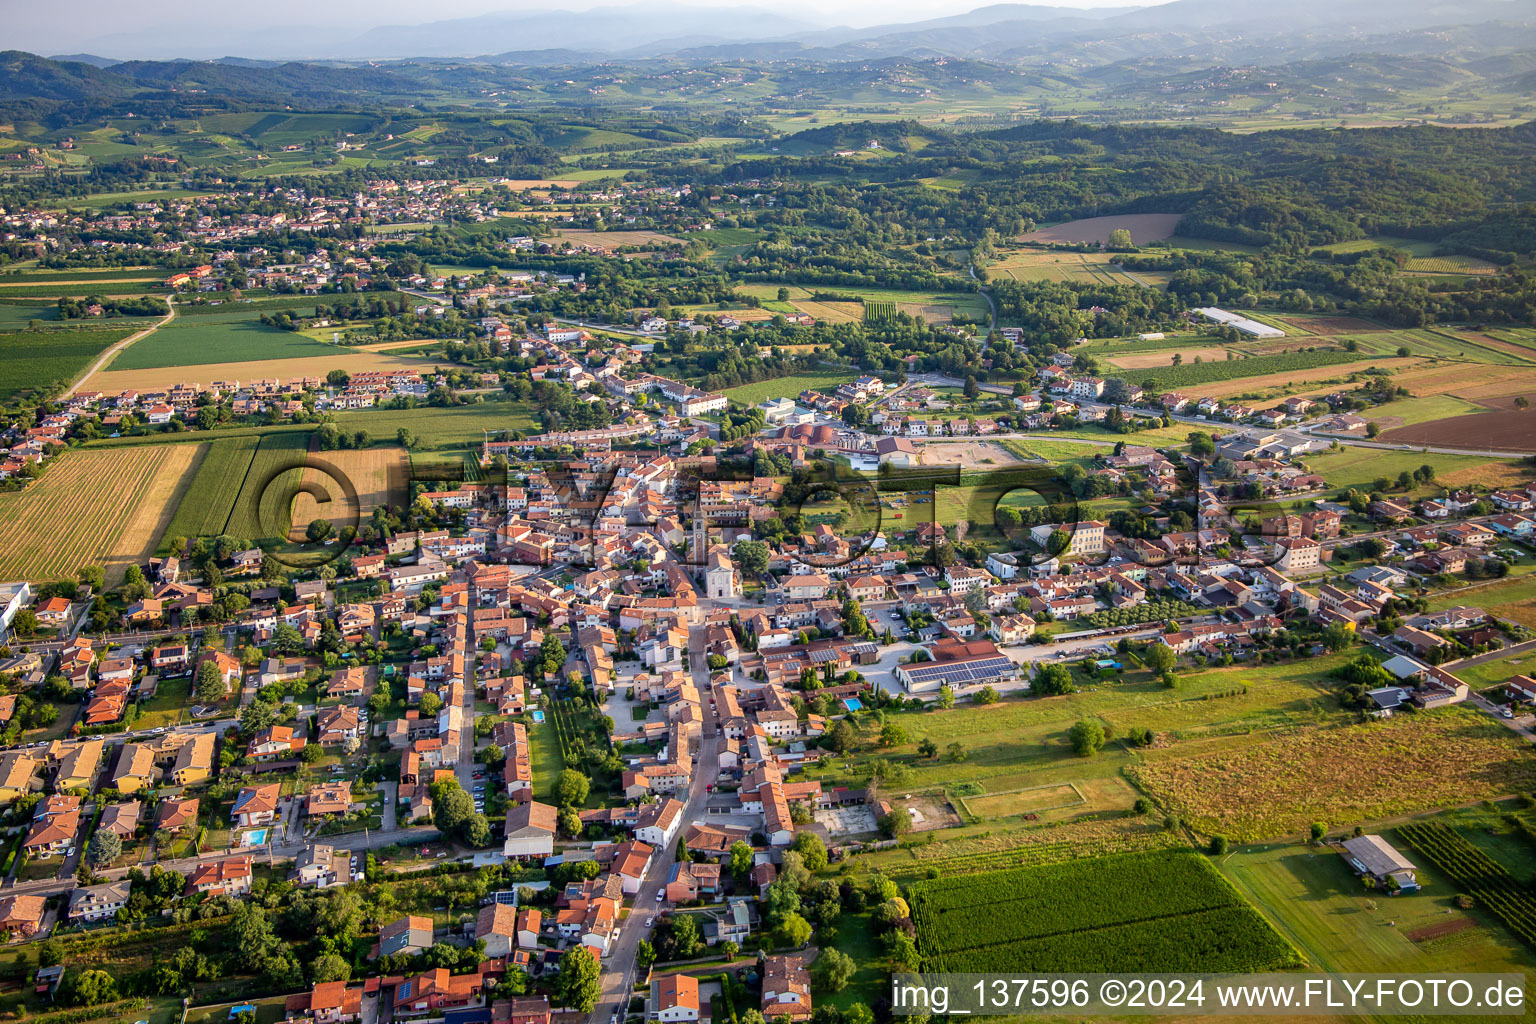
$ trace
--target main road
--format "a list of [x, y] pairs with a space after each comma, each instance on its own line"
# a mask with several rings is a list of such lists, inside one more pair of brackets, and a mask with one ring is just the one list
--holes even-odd
[[[633, 991], [636, 954], [639, 942], [651, 933], [643, 922], [661, 908], [657, 898], [677, 860], [675, 840], [664, 849], [657, 850], [634, 898], [633, 907], [606, 959], [602, 980], [602, 993], [589, 1019], [592, 1024], [604, 1024], [616, 1014], [624, 1015]], [[719, 776], [718, 756], [716, 746], [716, 717], [706, 716], [701, 731], [700, 748], [693, 761], [694, 768], [679, 828], [679, 837], [691, 822], [704, 815], [710, 786]], [[692, 671], [701, 695], [708, 693], [709, 672], [702, 649], [690, 652]], [[693, 646], [699, 646], [704, 631], [694, 630]]]

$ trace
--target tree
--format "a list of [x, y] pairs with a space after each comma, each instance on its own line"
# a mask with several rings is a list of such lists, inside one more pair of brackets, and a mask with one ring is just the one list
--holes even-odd
[[745, 879], [751, 872], [754, 862], [753, 848], [746, 842], [737, 840], [730, 849], [729, 872], [738, 879]]
[[819, 989], [829, 992], [840, 992], [851, 982], [856, 970], [856, 966], [852, 958], [835, 948], [826, 948], [819, 954], [812, 968], [813, 981]]
[[249, 735], [257, 732], [275, 723], [276, 719], [275, 705], [271, 701], [263, 700], [258, 698], [243, 708], [240, 713], [239, 723], [241, 732]]
[[744, 574], [758, 576], [767, 571], [772, 552], [768, 544], [762, 541], [742, 540], [736, 543], [732, 549], [733, 560]]
[[1212, 836], [1209, 842], [1209, 852], [1215, 856], [1222, 856], [1227, 852], [1229, 843], [1227, 837], [1223, 835], [1218, 834]]
[[1075, 752], [1080, 756], [1091, 756], [1099, 751], [1105, 741], [1104, 729], [1101, 723], [1095, 719], [1084, 718], [1075, 723], [1069, 733], [1069, 738]]
[[579, 944], [570, 948], [561, 959], [555, 989], [559, 1002], [565, 1007], [576, 1010], [583, 1014], [590, 1014], [601, 996], [601, 968], [589, 947], [584, 944]]
[[1073, 692], [1076, 688], [1070, 672], [1065, 666], [1059, 663], [1042, 664], [1031, 686], [1033, 691], [1043, 696], [1060, 695]]
[[195, 687], [195, 694], [199, 700], [206, 704], [221, 700], [227, 695], [227, 686], [223, 674], [215, 660], [211, 658], [202, 663], [198, 668]]
[[116, 980], [110, 973], [102, 970], [85, 970], [77, 972], [71, 972], [61, 981], [59, 993], [61, 999], [70, 1005], [85, 1006], [95, 1006], [114, 1001], [119, 998]]
[[795, 947], [803, 947], [809, 940], [812, 933], [812, 928], [808, 921], [797, 912], [792, 912], [785, 915], [779, 924], [778, 931], [783, 945]]
[[880, 739], [881, 747], [893, 747], [905, 743], [907, 738], [905, 730], [898, 724], [894, 722], [888, 722], [881, 728]]
[[877, 824], [882, 833], [888, 838], [897, 838], [911, 831], [911, 822], [910, 817], [904, 809], [897, 808], [880, 817]]
[[952, 763], [959, 763], [965, 761], [968, 755], [966, 750], [962, 743], [957, 741], [949, 744], [946, 748], [946, 759]]
[[328, 539], [335, 533], [335, 527], [328, 519], [318, 518], [311, 521], [306, 528], [305, 534], [308, 541], [312, 543], [318, 543]]
[[925, 738], [918, 743], [918, 751], [921, 756], [929, 758], [937, 758], [939, 750], [937, 743], [930, 738]]
[[1311, 824], [1309, 830], [1310, 838], [1315, 842], [1321, 840], [1326, 833], [1327, 827], [1325, 823], [1319, 821]]
[[832, 750], [841, 755], [845, 755], [855, 746], [856, 738], [853, 728], [846, 719], [839, 719], [828, 735], [828, 742]]
[[436, 716], [442, 708], [443, 702], [438, 694], [431, 692], [424, 692], [419, 701], [419, 709], [422, 715], [428, 717]]
[[645, 972], [654, 964], [657, 955], [653, 944], [646, 940], [642, 940], [637, 944], [636, 955], [636, 964], [641, 972]]
[[558, 814], [558, 820], [561, 831], [569, 838], [576, 838], [582, 833], [584, 826], [578, 811], [571, 807], [563, 807]]
[[796, 835], [793, 845], [794, 850], [799, 852], [804, 861], [804, 865], [810, 872], [819, 872], [827, 866], [828, 860], [828, 853], [824, 844], [820, 837], [813, 832], [803, 831]]
[[955, 701], [955, 696], [954, 691], [949, 684], [942, 684], [939, 690], [938, 701], [940, 707], [947, 710], [953, 708]]
[[335, 953], [326, 953], [316, 958], [311, 965], [311, 974], [313, 982], [320, 983], [350, 980], [351, 974], [351, 965], [347, 960]]
[[106, 865], [122, 853], [122, 840], [114, 831], [102, 828], [95, 831], [91, 837], [89, 854], [92, 864], [96, 866]]
[[1172, 671], [1177, 661], [1177, 656], [1170, 646], [1165, 644], [1154, 642], [1148, 646], [1142, 660], [1150, 670], [1159, 675], [1165, 672]]
[[475, 813], [473, 800], [456, 779], [445, 779], [434, 783], [430, 787], [433, 804], [433, 825], [445, 835], [457, 835]]
[[573, 769], [568, 768], [561, 771], [557, 779], [554, 791], [559, 805], [563, 807], [574, 807], [584, 803], [590, 791], [590, 781], [588, 777]]
[[973, 695], [972, 700], [975, 705], [989, 705], [996, 702], [1000, 699], [998, 693], [994, 687], [988, 685], [983, 687]]

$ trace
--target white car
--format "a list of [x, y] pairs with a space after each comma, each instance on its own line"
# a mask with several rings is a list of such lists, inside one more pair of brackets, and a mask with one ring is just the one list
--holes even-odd
[[665, 896], [664, 890], [658, 892], [656, 896], [656, 902], [660, 903], [664, 900]]
[[649, 928], [653, 926], [654, 920], [654, 916], [648, 916], [645, 921], [645, 927]]

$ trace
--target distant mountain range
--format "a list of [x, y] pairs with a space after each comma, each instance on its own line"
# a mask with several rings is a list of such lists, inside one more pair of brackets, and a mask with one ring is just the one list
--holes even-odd
[[850, 60], [863, 58], [944, 56], [994, 60], [1049, 60], [1094, 64], [1155, 55], [1252, 60], [1275, 56], [1277, 48], [1298, 57], [1297, 48], [1337, 46], [1391, 34], [1492, 23], [1536, 25], [1536, 6], [1525, 0], [1296, 0], [1279, 7], [1267, 0], [1177, 0], [1155, 6], [1084, 9], [1026, 4], [995, 4], [950, 17], [858, 29], [818, 25], [761, 7], [702, 8], [673, 4], [507, 13], [405, 25], [378, 26], [358, 34], [311, 26], [242, 26], [237, 35], [190, 20], [87, 40], [68, 60], [109, 68], [116, 58], [205, 59], [231, 51], [251, 61], [475, 58], [489, 62], [533, 66], [641, 58]]

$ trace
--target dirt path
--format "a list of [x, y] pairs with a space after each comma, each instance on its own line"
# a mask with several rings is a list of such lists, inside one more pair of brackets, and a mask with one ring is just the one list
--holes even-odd
[[108, 365], [115, 356], [130, 345], [152, 334], [175, 318], [176, 314], [176, 306], [170, 303], [168, 314], [154, 324], [125, 338], [106, 349], [61, 396], [66, 399], [72, 397], [89, 379]]

